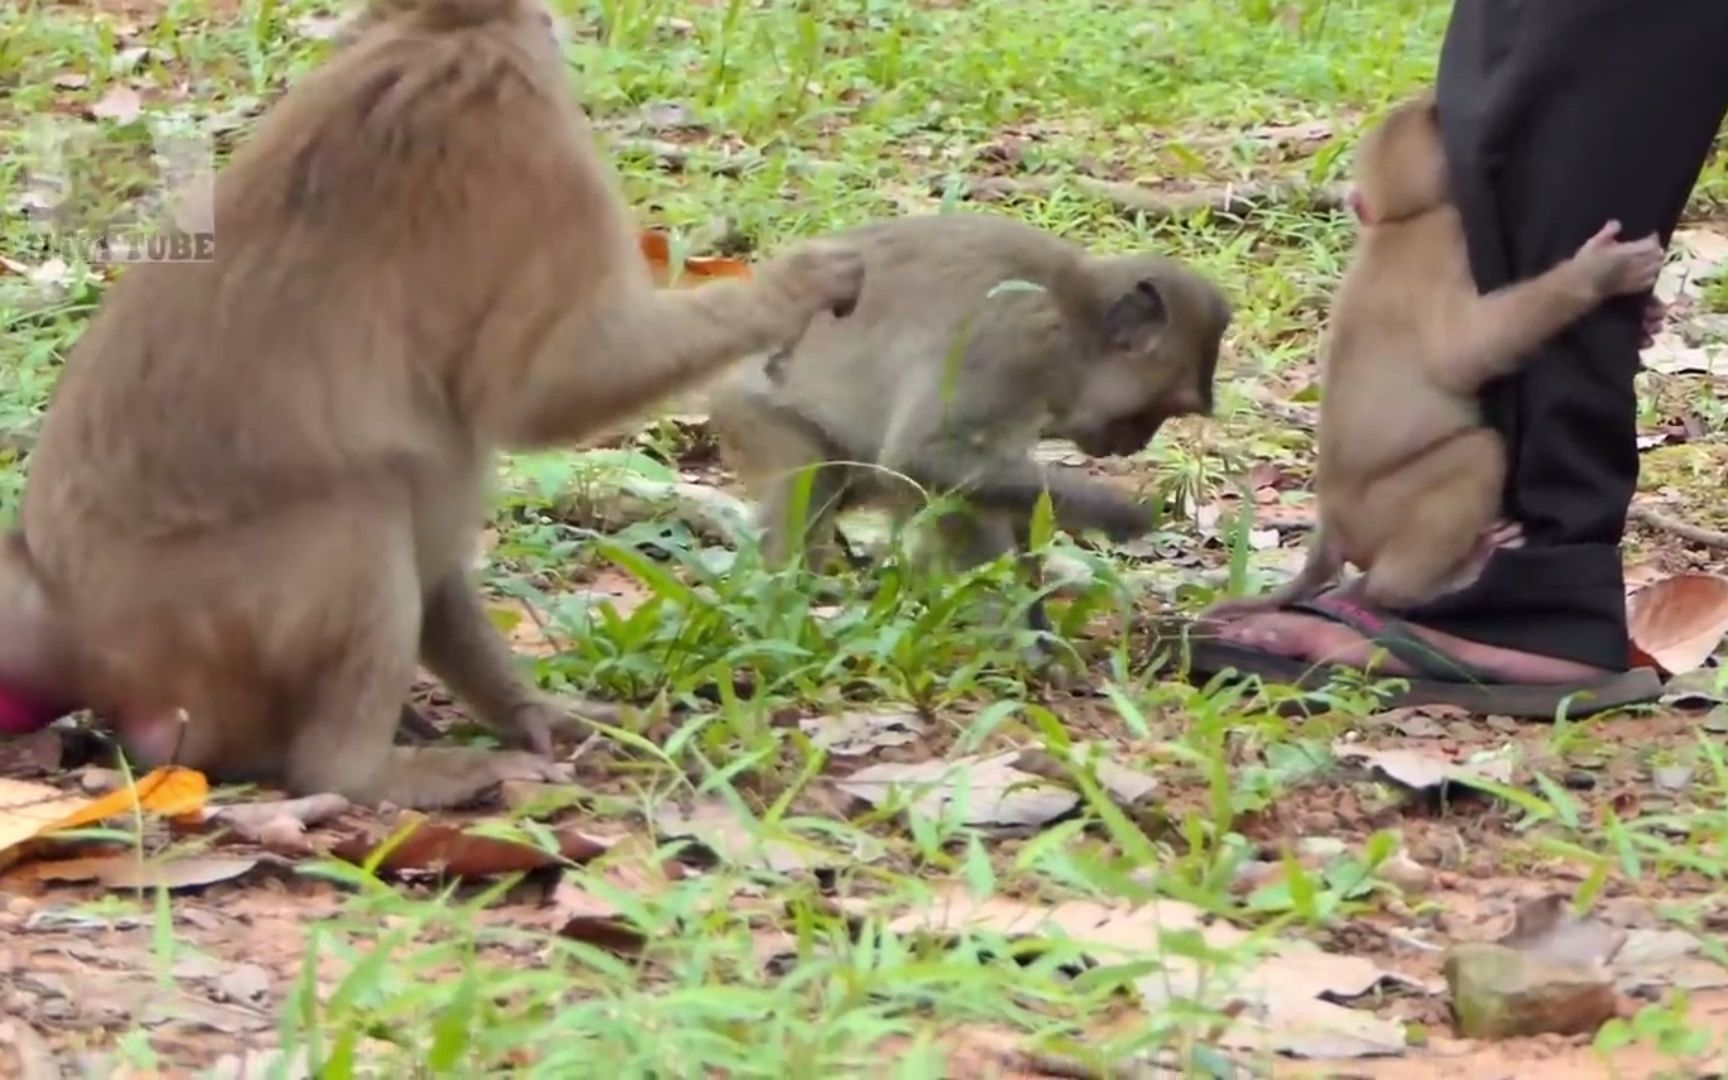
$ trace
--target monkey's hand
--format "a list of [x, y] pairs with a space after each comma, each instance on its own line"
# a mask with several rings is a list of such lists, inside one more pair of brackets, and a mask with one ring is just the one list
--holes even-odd
[[1118, 543], [1136, 539], [1151, 531], [1157, 522], [1157, 512], [1148, 504], [1130, 499], [1114, 487], [1067, 474], [1058, 470], [1043, 470], [1041, 488], [1049, 493], [1057, 522], [1070, 532], [1097, 531]]
[[798, 337], [811, 317], [826, 309], [839, 318], [849, 315], [856, 306], [864, 281], [865, 269], [862, 257], [855, 249], [835, 242], [818, 240], [805, 243], [763, 265], [757, 272], [758, 280], [766, 287], [789, 300], [797, 328], [788, 338]]
[[1657, 236], [1653, 234], [1636, 241], [1621, 241], [1617, 239], [1621, 229], [1620, 221], [1611, 220], [1582, 246], [1571, 260], [1600, 298], [1645, 292], [1653, 288], [1662, 268], [1664, 253]]
[[900, 466], [900, 470], [926, 486], [941, 490], [959, 491], [976, 504], [1024, 513], [1033, 509], [1041, 495], [1048, 493], [1057, 523], [1068, 532], [1099, 531], [1117, 543], [1143, 536], [1155, 527], [1158, 515], [1150, 505], [1130, 499], [1118, 489], [1064, 469], [1048, 469], [1022, 456], [992, 463], [965, 462], [962, 454], [945, 452], [945, 448], [930, 450], [918, 464]]
[[554, 739], [558, 737], [573, 738], [590, 733], [590, 722], [617, 724], [618, 712], [614, 706], [582, 697], [558, 699], [540, 698], [513, 708], [503, 725], [512, 741], [550, 758], [555, 752]]

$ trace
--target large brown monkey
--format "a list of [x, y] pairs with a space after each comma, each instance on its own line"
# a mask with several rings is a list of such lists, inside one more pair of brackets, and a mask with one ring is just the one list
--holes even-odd
[[637, 231], [568, 85], [559, 49], [539, 0], [383, 0], [359, 24], [348, 42], [269, 111], [217, 180], [215, 261], [134, 267], [115, 284], [66, 365], [32, 459], [21, 529], [0, 578], [14, 606], [6, 614], [49, 659], [29, 660], [21, 644], [4, 650], [26, 677], [72, 670], [73, 698], [111, 715], [128, 749], [146, 765], [171, 759], [228, 780], [278, 781], [296, 793], [336, 791], [358, 800], [428, 807], [468, 800], [502, 778], [557, 775], [543, 756], [455, 747], [393, 748], [399, 712], [420, 658], [512, 741], [545, 752], [565, 716], [522, 679], [465, 573], [495, 450], [579, 440], [734, 359], [795, 339], [817, 311], [849, 309], [861, 285], [861, 261], [835, 245], [812, 245], [763, 266], [752, 281], [657, 292], [638, 247]]
[[1478, 395], [1485, 382], [1510, 373], [1544, 341], [1610, 297], [1648, 291], [1658, 278], [1663, 256], [1656, 237], [1619, 242], [1619, 223], [1610, 221], [1569, 259], [1532, 279], [1479, 295], [1471, 275], [1461, 222], [1448, 190], [1447, 165], [1431, 91], [1396, 107], [1358, 146], [1350, 204], [1362, 224], [1357, 249], [1334, 301], [1323, 361], [1316, 490], [1320, 521], [1303, 567], [1293, 580], [1263, 597], [1228, 601], [1209, 609], [1208, 618], [1221, 621], [1313, 596], [1335, 581], [1348, 561], [1364, 571], [1345, 588], [1379, 610], [1403, 610], [1468, 584], [1478, 576], [1495, 547], [1522, 542], [1520, 531], [1497, 521], [1507, 462], [1501, 437], [1480, 423]]
[[[1032, 506], [1048, 490], [1059, 525], [1076, 532], [1095, 529], [1120, 539], [1142, 534], [1154, 523], [1151, 511], [1116, 488], [1072, 470], [1042, 468], [1029, 454], [1039, 436], [1071, 439], [1090, 455], [1122, 455], [1141, 450], [1166, 418], [1211, 412], [1213, 371], [1232, 310], [1214, 284], [1170, 260], [1149, 255], [1097, 256], [1068, 241], [1002, 215], [956, 214], [892, 219], [849, 230], [833, 239], [860, 253], [869, 269], [857, 311], [843, 323], [820, 316], [791, 350], [735, 368], [710, 393], [710, 417], [724, 456], [762, 505], [766, 555], [775, 560], [800, 552], [818, 568], [835, 553], [835, 516], [851, 506], [875, 502], [905, 516], [925, 504], [921, 490], [963, 495], [970, 509], [939, 520], [945, 548], [965, 567], [1023, 548]], [[814, 464], [804, 538], [792, 536], [788, 516], [803, 467]], [[1041, 606], [1030, 612], [1035, 628], [1048, 628]]]

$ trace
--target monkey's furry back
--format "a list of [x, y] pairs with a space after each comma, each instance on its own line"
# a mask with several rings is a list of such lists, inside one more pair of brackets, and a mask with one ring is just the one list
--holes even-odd
[[[65, 482], [31, 487], [25, 515], [49, 502], [117, 529], [147, 536], [217, 526], [301, 493], [316, 497], [366, 462], [378, 482], [413, 474], [426, 451], [466, 425], [486, 438], [491, 393], [528, 379], [499, 369], [533, 352], [522, 344], [546, 333], [563, 311], [536, 303], [556, 278], [563, 296], [594, 290], [598, 268], [544, 245], [544, 214], [616, 229], [607, 177], [571, 162], [590, 160], [580, 115], [563, 88], [535, 76], [546, 65], [523, 50], [553, 48], [530, 0], [390, 0], [391, 19], [457, 19], [457, 31], [421, 35], [374, 27], [300, 80], [266, 115], [216, 179], [216, 262], [137, 265], [121, 275], [72, 353], [53, 396], [32, 467], [65, 476]], [[595, 248], [630, 244], [623, 234], [595, 237]], [[104, 462], [102, 469], [62, 468], [70, 458]], [[149, 417], [147, 424], [113, 422], [121, 415]], [[444, 430], [428, 429], [440, 415], [450, 418]], [[501, 107], [515, 122], [497, 123]]]
[[[1070, 338], [1074, 313], [1063, 309], [1072, 295], [1089, 284], [1075, 279], [1083, 248], [1041, 230], [1001, 215], [958, 213], [886, 219], [834, 234], [835, 243], [855, 243], [865, 257], [867, 272], [857, 310], [844, 321], [820, 315], [782, 365], [784, 398], [843, 444], [875, 445], [881, 431], [880, 412], [963, 394], [969, 377], [1006, 355], [1037, 354], [1043, 341], [1053, 346]], [[1069, 374], [1051, 367], [1027, 372], [1026, 398], [1043, 399], [1048, 391], [1041, 381], [1064, 382]], [[835, 395], [834, 384], [845, 384], [852, 393]]]

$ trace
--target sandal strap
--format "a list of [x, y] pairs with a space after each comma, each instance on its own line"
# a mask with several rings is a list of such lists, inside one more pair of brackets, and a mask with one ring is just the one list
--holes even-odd
[[1314, 615], [1348, 627], [1410, 668], [1416, 676], [1434, 681], [1471, 683], [1493, 685], [1505, 680], [1448, 654], [1431, 642], [1417, 634], [1407, 622], [1375, 612], [1340, 596], [1334, 591], [1310, 599], [1291, 602], [1283, 606], [1285, 610]]

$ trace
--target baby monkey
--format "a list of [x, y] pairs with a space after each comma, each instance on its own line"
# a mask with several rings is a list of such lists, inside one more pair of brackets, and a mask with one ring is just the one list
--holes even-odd
[[[1127, 455], [1144, 448], [1166, 418], [1211, 412], [1213, 375], [1232, 309], [1214, 283], [1168, 259], [1150, 255], [1097, 256], [1054, 235], [999, 215], [953, 214], [898, 218], [865, 225], [829, 239], [863, 257], [866, 279], [855, 312], [843, 321], [818, 314], [796, 346], [731, 371], [710, 394], [710, 418], [725, 459], [761, 503], [767, 558], [804, 557], [818, 570], [837, 554], [835, 516], [854, 506], [878, 504], [903, 520], [925, 504], [925, 492], [958, 495], [967, 505], [936, 522], [942, 549], [965, 569], [1026, 548], [1031, 509], [1047, 490], [1058, 525], [1075, 533], [1094, 529], [1120, 541], [1147, 532], [1155, 521], [1151, 509], [1115, 488], [1071, 470], [1045, 468], [1029, 455], [1039, 437], [1068, 438], [1090, 455]], [[788, 518], [806, 466], [815, 466], [801, 538]], [[1030, 614], [1035, 629], [1049, 628], [1040, 604]]]
[[1511, 373], [1544, 342], [1609, 298], [1649, 291], [1659, 274], [1664, 254], [1655, 236], [1622, 242], [1619, 222], [1609, 221], [1570, 258], [1538, 276], [1480, 295], [1471, 276], [1461, 218], [1451, 198], [1434, 97], [1429, 90], [1395, 108], [1358, 146], [1350, 205], [1361, 226], [1356, 251], [1335, 298], [1324, 353], [1316, 487], [1320, 520], [1304, 565], [1292, 581], [1262, 597], [1226, 601], [1208, 610], [1208, 619], [1225, 621], [1314, 596], [1336, 581], [1347, 561], [1364, 571], [1345, 587], [1352, 598], [1385, 612], [1413, 607], [1474, 582], [1497, 547], [1521, 544], [1521, 530], [1498, 519], [1507, 464], [1502, 436], [1481, 424], [1478, 395], [1485, 382]]

